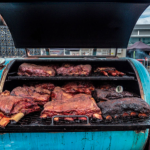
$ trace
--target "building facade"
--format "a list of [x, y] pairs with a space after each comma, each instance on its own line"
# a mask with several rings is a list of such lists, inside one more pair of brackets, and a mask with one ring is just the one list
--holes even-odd
[[130, 46], [136, 42], [139, 41], [141, 41], [146, 44], [150, 46], [150, 24], [136, 24], [132, 32], [129, 42], [128, 46]]

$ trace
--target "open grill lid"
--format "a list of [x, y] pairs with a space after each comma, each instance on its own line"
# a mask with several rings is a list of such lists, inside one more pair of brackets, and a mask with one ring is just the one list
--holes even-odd
[[127, 48], [128, 41], [134, 26], [141, 14], [146, 8], [149, 4], [150, 0], [111, 0], [81, 1], [77, 0], [71, 1], [68, 0], [64, 2], [60, 0], [56, 1], [40, 1], [32, 3], [34, 0], [27, 1], [18, 3], [11, 0], [7, 0], [7, 3], [0, 3], [0, 12], [5, 20], [12, 34], [16, 48], [54, 48], [58, 47], [73, 48], [79, 47], [84, 48]]

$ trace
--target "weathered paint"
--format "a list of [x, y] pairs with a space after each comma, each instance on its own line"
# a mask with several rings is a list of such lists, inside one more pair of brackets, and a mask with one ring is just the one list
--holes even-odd
[[141, 133], [137, 134], [133, 131], [125, 131], [123, 132], [79, 132], [59, 133], [24, 133], [8, 134], [0, 135], [0, 149], [3, 150], [54, 150], [142, 150], [143, 146], [143, 142], [144, 144], [148, 135]]
[[[55, 133], [13, 133], [0, 135], [0, 150], [54, 150], [74, 150], [78, 149], [95, 150], [142, 150], [146, 142], [148, 135], [148, 130], [144, 131], [146, 132], [126, 131], [120, 131], [98, 132], [77, 132]], [[150, 102], [150, 79], [147, 71], [140, 63], [135, 60], [131, 60], [136, 68], [139, 74], [140, 79], [142, 83], [144, 94], [144, 98], [149, 104]]]
[[[6, 65], [12, 60], [14, 59], [9, 58], [11, 59], [5, 59], [5, 61], [4, 65]], [[0, 79], [1, 81], [2, 74], [4, 70], [6, 67], [4, 67], [4, 68], [0, 70]]]
[[134, 59], [130, 59], [134, 65], [136, 69], [138, 72], [142, 85], [144, 93], [144, 99], [149, 105], [150, 103], [150, 77], [148, 72], [144, 66], [138, 61]]

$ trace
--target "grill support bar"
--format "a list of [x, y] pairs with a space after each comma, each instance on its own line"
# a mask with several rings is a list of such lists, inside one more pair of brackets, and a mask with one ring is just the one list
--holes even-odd
[[52, 121], [51, 125], [54, 125], [54, 118], [72, 118], [79, 117], [77, 118], [84, 117], [88, 120], [86, 120], [88, 125], [89, 123], [89, 117], [85, 115], [56, 115], [52, 117]]

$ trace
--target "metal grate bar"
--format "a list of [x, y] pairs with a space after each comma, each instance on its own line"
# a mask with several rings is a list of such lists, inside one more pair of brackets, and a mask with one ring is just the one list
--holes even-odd
[[14, 124], [10, 124], [4, 129], [0, 128], [0, 133], [8, 133], [27, 132], [72, 132], [79, 132], [84, 131], [82, 132], [89, 131], [118, 131], [137, 130], [144, 130], [148, 128], [150, 128], [150, 118], [145, 119], [138, 119], [138, 118], [121, 120], [110, 122], [100, 121], [95, 119], [91, 119], [91, 117], [88, 125], [87, 122], [88, 121], [82, 121], [76, 120], [73, 122], [72, 122], [61, 120], [57, 123], [56, 121], [54, 126], [53, 124], [52, 126], [52, 120], [50, 119], [40, 119], [40, 112], [37, 112], [30, 114], [21, 119], [18, 123]]
[[136, 78], [132, 76], [129, 76], [118, 77], [108, 76], [110, 77], [102, 76], [90, 76], [86, 77], [78, 76], [63, 76], [47, 77], [34, 77], [18, 76], [8, 76], [8, 80], [133, 80]]

